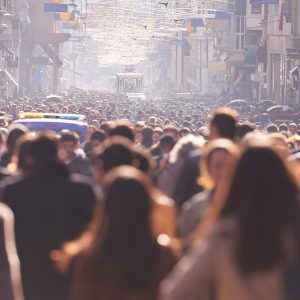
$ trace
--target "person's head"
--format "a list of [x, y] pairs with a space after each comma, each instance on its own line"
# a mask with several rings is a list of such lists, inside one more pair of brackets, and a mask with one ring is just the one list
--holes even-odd
[[292, 123], [290, 124], [289, 125], [289, 132], [290, 132], [292, 136], [296, 134], [297, 132], [297, 124], [296, 123]]
[[19, 138], [24, 135], [28, 132], [28, 129], [25, 127], [21, 125], [15, 125], [10, 131], [7, 137], [6, 143], [8, 152], [12, 154], [14, 151], [15, 146]]
[[[111, 226], [117, 226], [123, 221], [128, 220], [123, 225], [131, 227], [136, 230], [140, 229], [134, 227], [134, 221], [146, 223], [147, 230], [151, 231], [149, 226], [150, 224], [149, 214], [152, 206], [152, 194], [151, 187], [152, 185], [148, 177], [132, 166], [122, 166], [115, 169], [108, 173], [104, 181], [103, 188], [105, 196], [105, 207], [107, 211], [107, 217], [115, 224]], [[121, 224], [118, 230], [126, 230]], [[130, 219], [135, 215], [138, 219]], [[133, 234], [129, 230], [128, 234]]]
[[16, 171], [20, 172], [24, 174], [28, 173], [31, 170], [33, 166], [33, 162], [30, 154], [30, 150], [31, 144], [34, 138], [34, 135], [25, 134], [18, 141], [16, 145], [12, 159], [14, 171]]
[[100, 182], [105, 174], [114, 168], [124, 165], [132, 165], [134, 157], [133, 151], [132, 144], [129, 140], [123, 137], [114, 137], [104, 141], [102, 151], [96, 156], [95, 161], [95, 174], [96, 180]]
[[154, 127], [156, 126], [157, 120], [155, 116], [151, 116], [150, 118], [149, 116], [148, 122], [147, 122], [149, 126]]
[[111, 137], [116, 136], [120, 136], [126, 138], [132, 142], [134, 142], [134, 135], [132, 127], [131, 129], [131, 125], [128, 121], [124, 120], [119, 120], [115, 122], [114, 123], [112, 127], [109, 132], [109, 136]]
[[61, 150], [63, 150], [64, 154], [65, 155], [67, 160], [69, 160], [75, 157], [76, 154], [75, 151], [78, 146], [79, 142], [79, 137], [76, 132], [65, 131], [63, 133], [62, 131], [59, 141]]
[[210, 136], [209, 132], [209, 128], [205, 126], [200, 127], [197, 131], [197, 133], [200, 137], [201, 136], [207, 140], [209, 139], [209, 134]]
[[133, 166], [137, 167], [140, 170], [147, 174], [151, 175], [151, 173], [154, 169], [155, 166], [153, 158], [148, 150], [146, 152], [145, 149], [142, 147], [134, 147], [133, 150], [133, 155], [134, 157], [133, 162]]
[[141, 143], [142, 139], [142, 131], [145, 125], [144, 122], [143, 122], [140, 121], [136, 123], [134, 127], [134, 131], [135, 141], [137, 143]]
[[92, 147], [92, 152], [95, 154], [99, 152], [103, 143], [106, 138], [106, 133], [104, 131], [100, 130], [97, 130], [93, 132], [90, 138], [90, 140]]
[[179, 134], [180, 138], [181, 138], [189, 134], [191, 134], [191, 130], [187, 127], [184, 127], [179, 130]]
[[159, 145], [160, 150], [162, 154], [168, 154], [172, 150], [176, 143], [175, 139], [172, 136], [168, 135], [163, 135], [160, 140]]
[[149, 126], [147, 126], [142, 129], [142, 141], [141, 143], [144, 147], [148, 148], [152, 146], [153, 142], [153, 129]]
[[147, 285], [149, 277], [151, 276], [157, 262], [156, 252], [157, 246], [154, 220], [153, 215], [156, 209], [154, 188], [148, 176], [132, 166], [123, 166], [111, 170], [105, 177], [103, 184], [103, 190], [104, 196], [102, 200], [98, 205], [95, 216], [90, 228], [82, 238], [75, 242], [75, 248], [73, 243], [65, 244], [64, 251], [67, 255], [74, 255], [74, 249], [79, 252], [85, 251], [88, 255], [89, 262], [86, 266], [86, 277], [95, 272], [99, 267], [99, 262], [109, 263], [116, 266], [118, 273], [123, 282], [133, 288], [143, 288]]
[[202, 150], [205, 144], [205, 141], [203, 137], [197, 136], [191, 134], [184, 137], [179, 140], [171, 151], [170, 153], [169, 162], [172, 164], [178, 164], [182, 162], [192, 151], [197, 150]]
[[238, 113], [235, 111], [229, 108], [218, 108], [214, 113], [212, 118], [210, 122], [210, 140], [212, 140], [218, 138], [226, 138], [232, 140], [234, 140], [237, 125]]
[[165, 125], [164, 125], [163, 129], [163, 133], [166, 134], [167, 134], [173, 137], [176, 142], [178, 141], [179, 137], [179, 131], [177, 127], [173, 125], [169, 124]]
[[234, 218], [238, 223], [238, 234], [235, 249], [235, 258], [238, 266], [243, 273], [248, 274], [259, 272], [268, 271], [278, 266], [286, 264], [290, 258], [287, 243], [293, 247], [293, 251], [296, 255], [295, 259], [299, 259], [300, 249], [300, 226], [299, 205], [298, 201], [299, 197], [299, 191], [294, 177], [285, 163], [285, 162], [275, 150], [269, 146], [255, 146], [247, 148], [234, 169], [233, 176], [227, 177], [215, 200], [216, 206], [220, 208], [219, 217], [226, 218]]
[[7, 130], [3, 128], [0, 132], [0, 150], [4, 150], [6, 146], [6, 142], [8, 133]]
[[223, 178], [224, 172], [224, 168], [229, 164], [229, 160], [238, 160], [239, 156], [239, 150], [237, 146], [231, 141], [227, 139], [216, 139], [208, 144], [204, 149], [203, 156], [200, 161], [200, 172], [201, 176], [199, 179], [199, 184], [208, 190], [214, 189]]
[[237, 140], [240, 140], [247, 134], [254, 131], [254, 126], [251, 124], [246, 123], [244, 124], [238, 124], [236, 130], [235, 136]]
[[1, 118], [0, 116], [0, 127], [3, 128], [7, 128], [9, 124], [8, 123], [7, 118], [2, 118], [4, 117]]
[[280, 132], [285, 131], [283, 132], [288, 132], [288, 128], [287, 124], [283, 123], [279, 125], [279, 130]]
[[48, 132], [50, 133], [44, 132], [46, 133], [41, 133], [36, 136], [31, 142], [29, 146], [29, 152], [30, 158], [32, 161], [33, 166], [36, 167], [42, 166], [58, 160], [58, 142], [57, 138], [55, 134]]
[[270, 133], [275, 133], [279, 132], [279, 129], [277, 125], [275, 124], [269, 124], [267, 127], [267, 132]]
[[104, 131], [108, 136], [111, 129], [112, 125], [112, 124], [105, 119], [107, 121], [103, 121], [101, 124], [100, 129]]
[[154, 129], [153, 132], [153, 142], [154, 144], [158, 144], [163, 133], [162, 129], [159, 127], [158, 127]]
[[87, 128], [87, 136], [89, 140], [90, 138], [94, 131], [95, 132], [96, 131], [96, 127], [93, 125], [89, 125]]
[[[290, 154], [289, 144], [289, 140], [283, 133], [279, 132], [277, 133], [273, 133], [269, 134], [270, 142], [271, 143], [272, 143], [273, 148], [276, 149], [276, 150], [282, 157], [287, 158]], [[291, 139], [293, 139], [292, 137]]]

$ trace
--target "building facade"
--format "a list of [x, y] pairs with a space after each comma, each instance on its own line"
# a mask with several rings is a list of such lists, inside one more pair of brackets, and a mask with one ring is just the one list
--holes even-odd
[[[199, 90], [216, 94], [224, 93], [229, 94], [234, 98], [241, 98], [253, 103], [267, 99], [271, 100], [278, 104], [300, 104], [300, 83], [299, 76], [300, 54], [300, 0], [236, 0], [232, 11], [228, 11], [231, 17], [218, 16], [202, 18], [202, 26], [198, 24], [186, 38], [190, 46], [189, 55], [182, 55], [184, 44], [180, 41], [171, 45], [171, 79], [175, 87], [182, 90]], [[183, 39], [183, 34], [179, 33], [179, 40]]]
[[18, 79], [19, 75], [20, 47], [20, 40], [21, 26], [23, 18], [26, 18], [27, 10], [27, 2], [24, 0], [1, 0], [0, 3], [0, 98], [9, 98], [17, 95], [20, 87]]

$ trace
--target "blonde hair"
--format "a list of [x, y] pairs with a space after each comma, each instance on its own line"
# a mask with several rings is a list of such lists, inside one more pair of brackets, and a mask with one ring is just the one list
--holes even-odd
[[198, 184], [203, 187], [207, 190], [211, 190], [215, 187], [215, 183], [211, 177], [209, 169], [210, 161], [213, 153], [218, 150], [225, 151], [231, 156], [238, 158], [240, 153], [239, 149], [233, 142], [228, 139], [218, 139], [209, 143], [204, 149], [203, 157], [200, 161], [200, 174], [201, 174], [198, 180]]
[[179, 140], [171, 151], [169, 161], [172, 165], [176, 163], [187, 156], [192, 150], [201, 149], [203, 148], [206, 142], [204, 138], [200, 136], [195, 136], [191, 134], [188, 134]]

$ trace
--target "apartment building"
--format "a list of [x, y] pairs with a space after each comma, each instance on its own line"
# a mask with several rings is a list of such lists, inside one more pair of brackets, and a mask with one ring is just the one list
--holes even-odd
[[12, 97], [18, 93], [19, 89], [19, 82], [18, 78], [20, 55], [20, 35], [22, 22], [26, 17], [27, 4], [25, 0], [0, 0], [0, 98], [7, 98]]

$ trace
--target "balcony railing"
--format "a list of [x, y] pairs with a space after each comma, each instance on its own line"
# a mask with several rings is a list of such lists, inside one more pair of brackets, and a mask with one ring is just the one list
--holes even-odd
[[199, 9], [208, 10], [218, 10], [226, 12], [233, 13], [234, 11], [235, 4], [235, 0], [196, 0], [198, 5]]
[[12, 14], [13, 12], [13, 1], [11, 0], [0, 0], [0, 4], [1, 10], [5, 13]]

